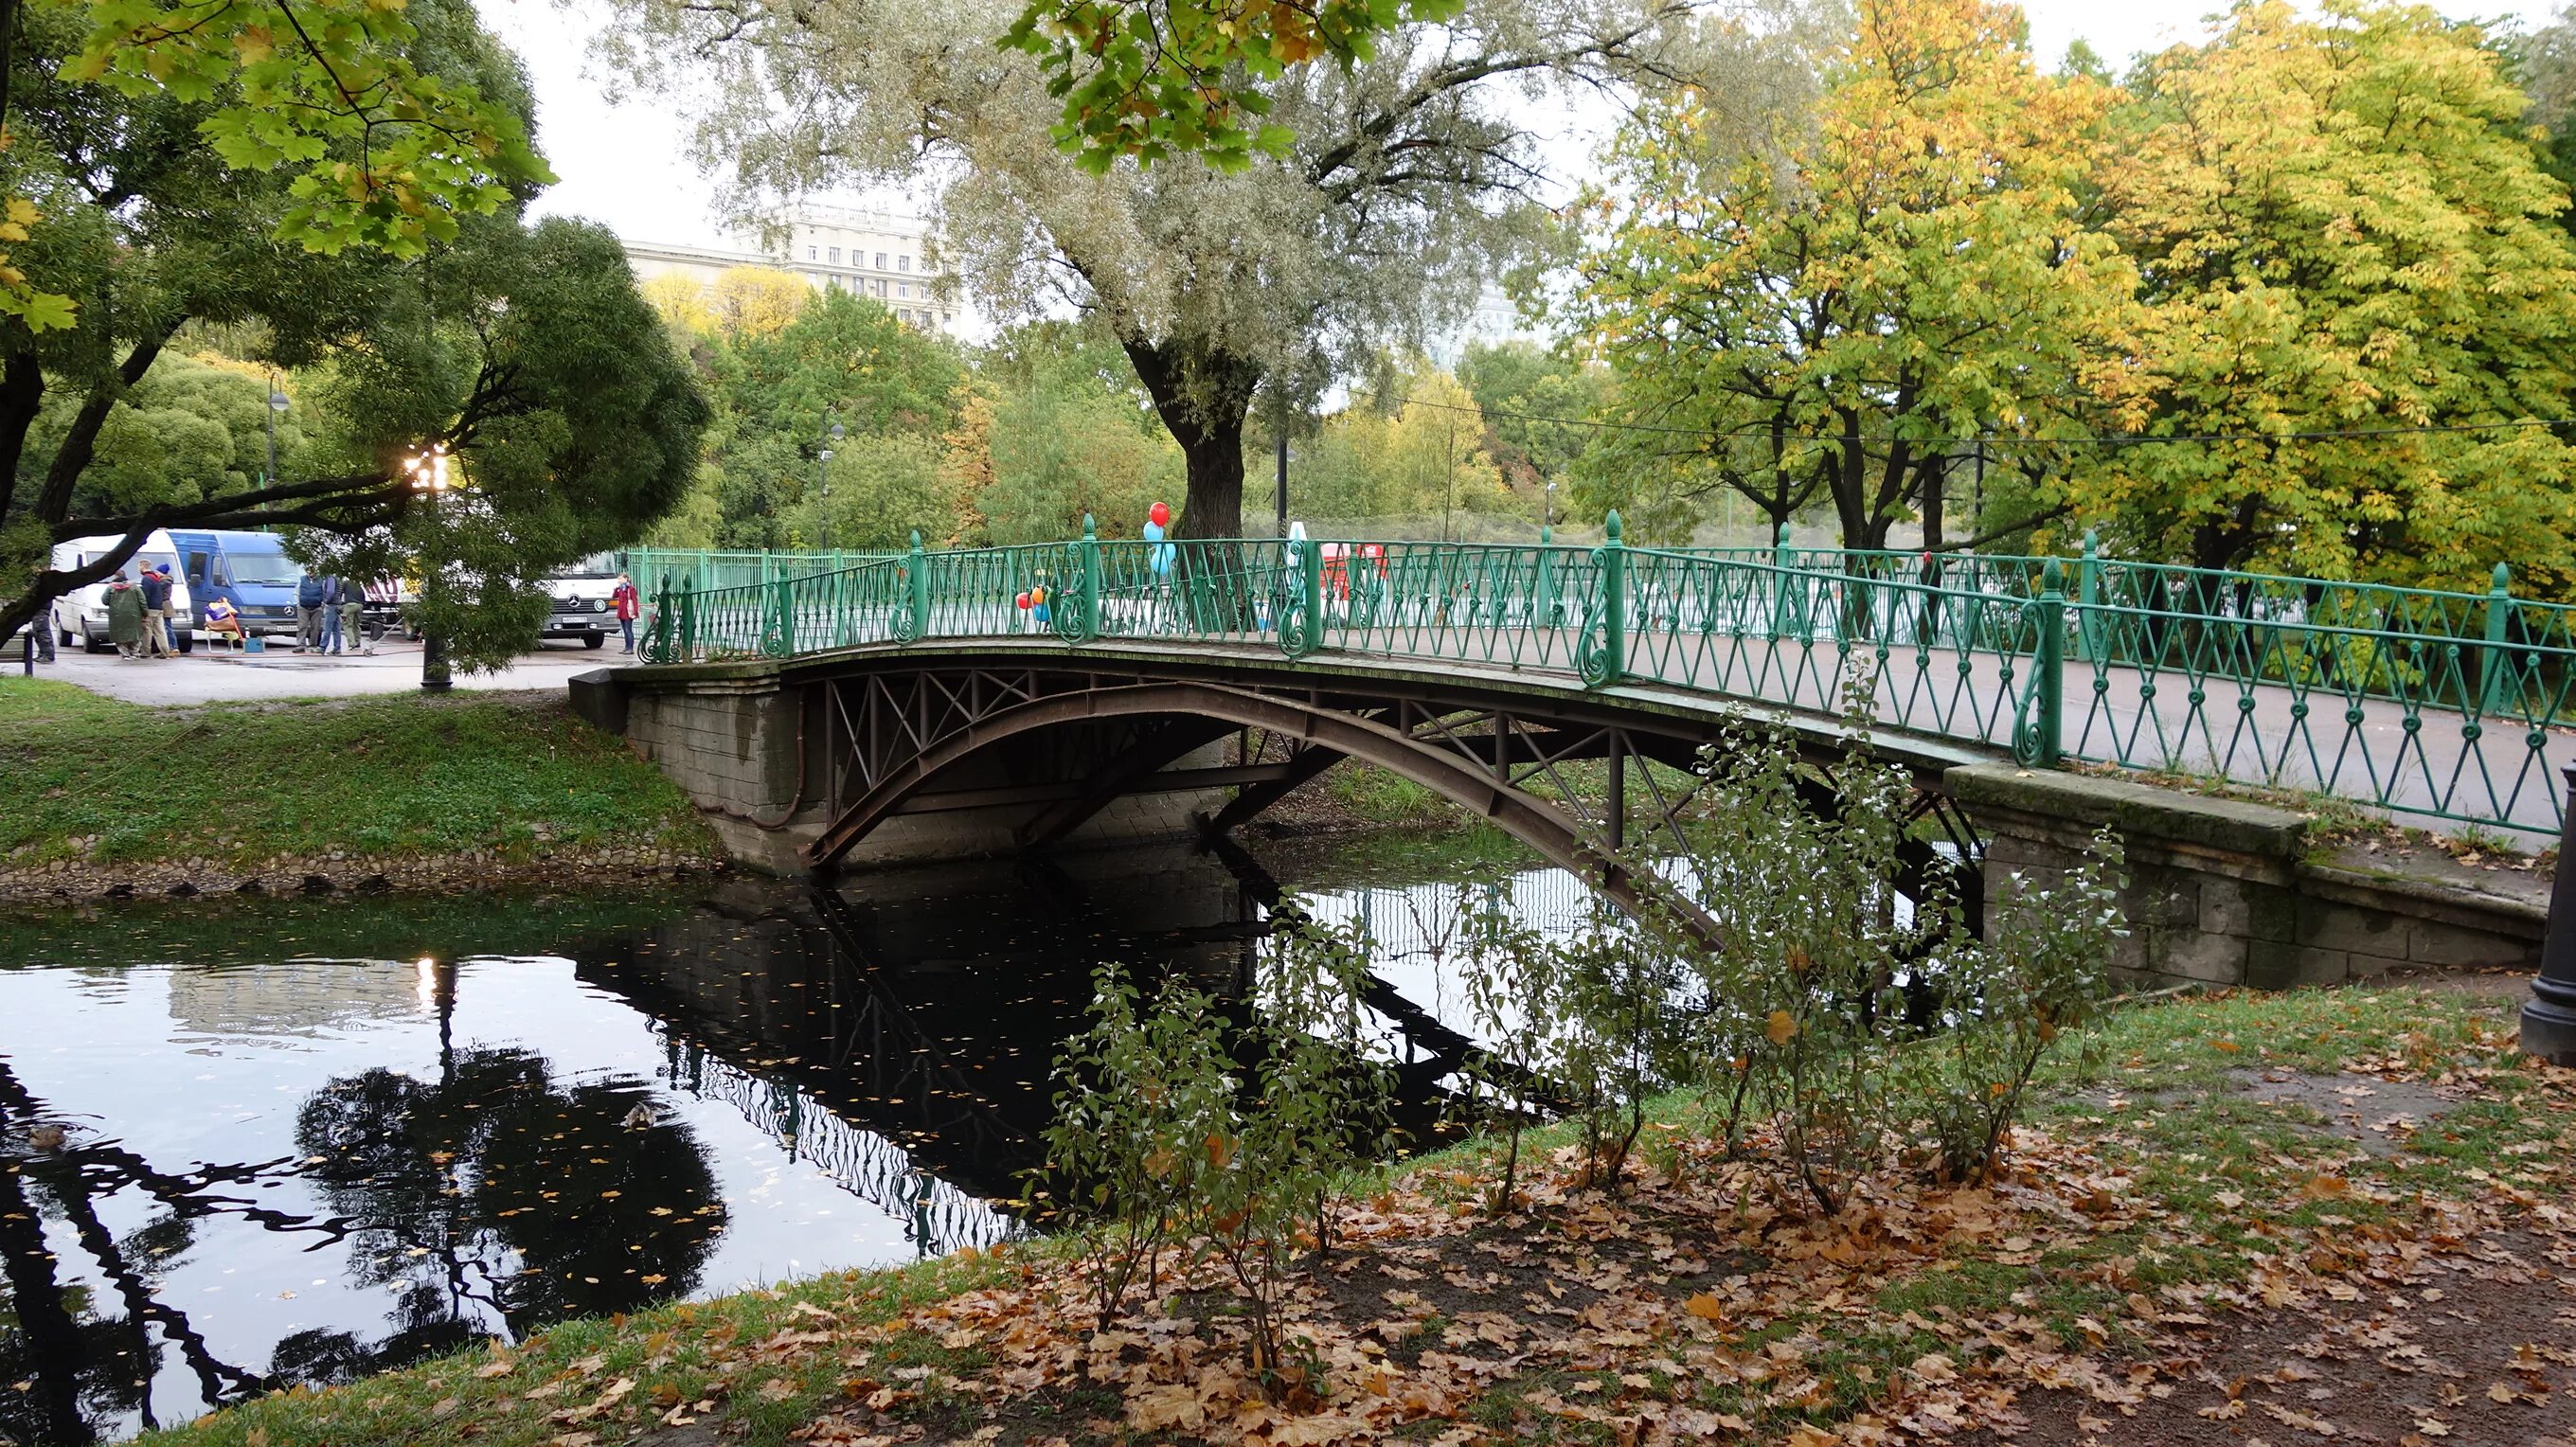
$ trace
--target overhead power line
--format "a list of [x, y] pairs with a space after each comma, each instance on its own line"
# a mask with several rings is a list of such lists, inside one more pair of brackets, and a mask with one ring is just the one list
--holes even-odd
[[[2436, 425], [2399, 425], [2269, 432], [2221, 432], [2167, 435], [2127, 434], [2092, 434], [2070, 437], [2025, 437], [2001, 434], [1982, 434], [1959, 437], [1899, 438], [1891, 434], [1862, 434], [1854, 439], [1841, 434], [1805, 433], [1783, 434], [1785, 441], [1836, 442], [1849, 440], [1881, 444], [1903, 441], [1917, 446], [1943, 448], [1973, 446], [1983, 449], [2082, 445], [2127, 446], [2340, 440], [2438, 434], [2457, 434], [2576, 427], [2576, 420], [2523, 420]], [[1701, 438], [1767, 438], [1774, 435], [1769, 427], [1723, 430], [1557, 416], [1481, 408], [1408, 396], [1393, 399], [1398, 406], [1414, 405], [1497, 418], [1600, 430], [1630, 431]]]

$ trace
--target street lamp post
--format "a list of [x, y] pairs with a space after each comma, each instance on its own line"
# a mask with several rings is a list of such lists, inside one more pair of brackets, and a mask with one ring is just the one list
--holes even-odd
[[828, 464], [835, 454], [831, 444], [845, 437], [845, 428], [836, 419], [832, 409], [826, 408], [826, 426], [819, 440], [817, 456], [818, 485], [820, 504], [818, 515], [821, 550], [827, 554], [831, 552], [831, 523], [829, 507], [829, 485]]
[[[447, 448], [443, 442], [408, 458], [403, 465], [413, 490], [427, 499], [435, 517], [439, 502], [449, 487]], [[424, 628], [421, 689], [438, 693], [452, 688], [452, 678], [443, 635]], [[423, 565], [423, 604], [434, 617], [443, 586], [443, 560], [431, 556]]]
[[1542, 542], [1552, 541], [1553, 495], [1557, 488], [1557, 483], [1551, 479], [1544, 484], [1543, 493], [1543, 513]]
[[276, 484], [278, 472], [277, 441], [277, 419], [291, 407], [291, 399], [277, 387], [273, 373], [271, 379], [272, 389], [266, 400], [268, 414], [266, 448], [267, 470], [263, 480], [263, 486]]
[[2520, 1045], [2527, 1054], [2561, 1065], [2576, 1065], [2576, 861], [2576, 812], [2576, 764], [2562, 770], [2567, 793], [2557, 870], [2544, 938], [2540, 970], [2531, 984], [2532, 997], [2523, 1007], [2520, 1024]]

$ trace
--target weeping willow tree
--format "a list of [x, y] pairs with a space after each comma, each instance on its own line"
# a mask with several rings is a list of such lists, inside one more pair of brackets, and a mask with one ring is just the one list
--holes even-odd
[[783, 199], [822, 188], [900, 186], [935, 199], [945, 268], [1003, 318], [1071, 308], [1099, 321], [1115, 338], [1186, 459], [1182, 535], [1224, 536], [1241, 530], [1245, 421], [1258, 398], [1301, 404], [1387, 346], [1411, 344], [1465, 313], [1488, 278], [1540, 254], [1557, 191], [1543, 142], [1583, 95], [1620, 99], [1695, 77], [1753, 104], [1768, 92], [1762, 36], [1788, 21], [1747, 4], [1721, 14], [1678, 0], [1471, 0], [1448, 23], [1401, 27], [1355, 65], [1301, 65], [1260, 84], [1268, 119], [1294, 140], [1222, 166], [1189, 154], [1088, 166], [1058, 145], [1064, 109], [1036, 58], [994, 44], [1020, 10], [1011, 0], [881, 4], [847, 0], [622, 0], [603, 50], [619, 68], [697, 108], [699, 160], [720, 174], [732, 210], [757, 216]]

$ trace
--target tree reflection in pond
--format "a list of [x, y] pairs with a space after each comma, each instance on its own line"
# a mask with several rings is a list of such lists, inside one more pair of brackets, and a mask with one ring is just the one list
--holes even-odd
[[542, 1057], [517, 1047], [445, 1050], [435, 1080], [379, 1068], [337, 1079], [304, 1102], [295, 1133], [310, 1173], [350, 1233], [350, 1278], [388, 1290], [394, 1331], [370, 1346], [346, 1331], [308, 1330], [279, 1342], [272, 1368], [284, 1380], [342, 1380], [434, 1355], [488, 1334], [517, 1337], [558, 1319], [627, 1311], [695, 1289], [726, 1214], [701, 1144], [687, 1125], [651, 1118], [651, 1093], [642, 1082], [621, 1079], [559, 1086]]

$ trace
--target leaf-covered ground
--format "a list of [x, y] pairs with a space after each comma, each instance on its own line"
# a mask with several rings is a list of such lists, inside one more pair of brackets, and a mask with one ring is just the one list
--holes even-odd
[[1817, 1218], [1762, 1162], [1721, 1159], [1693, 1101], [1660, 1104], [1642, 1177], [1617, 1197], [1572, 1189], [1561, 1142], [1542, 1136], [1526, 1209], [1495, 1219], [1479, 1203], [1497, 1156], [1475, 1144], [1357, 1186], [1332, 1253], [1295, 1288], [1305, 1350], [1286, 1393], [1263, 1393], [1245, 1371], [1231, 1294], [1208, 1272], [1167, 1273], [1153, 1302], [1110, 1334], [1092, 1334], [1068, 1253], [1053, 1247], [822, 1281], [557, 1333], [328, 1393], [264, 1400], [168, 1437], [189, 1447], [417, 1442], [514, 1444], [1339, 1442], [2182, 1443], [2576, 1443], [2576, 1077], [2515, 1053], [2509, 994], [2384, 989], [2167, 1001], [2124, 1011], [2077, 1038], [2001, 1179], [1967, 1189], [1892, 1170], [1839, 1218]]

